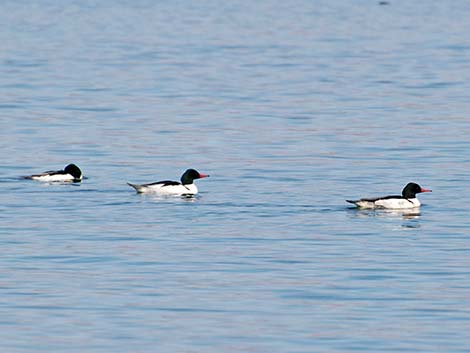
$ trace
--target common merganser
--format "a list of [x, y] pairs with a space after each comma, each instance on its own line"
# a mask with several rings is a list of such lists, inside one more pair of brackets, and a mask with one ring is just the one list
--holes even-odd
[[193, 182], [196, 179], [205, 178], [210, 176], [208, 175], [200, 173], [194, 169], [187, 169], [181, 177], [181, 183], [176, 181], [166, 180], [156, 182], [148, 184], [133, 184], [128, 182], [128, 185], [132, 187], [139, 193], [153, 193], [163, 195], [194, 195], [198, 193], [198, 190], [196, 186]]
[[404, 187], [401, 197], [398, 195], [388, 196], [377, 198], [364, 198], [357, 200], [346, 200], [347, 202], [355, 204], [357, 207], [362, 208], [372, 209], [376, 208], [395, 209], [406, 209], [419, 207], [421, 204], [417, 198], [415, 194], [425, 192], [431, 192], [432, 190], [422, 188], [422, 187], [415, 183], [411, 182]]
[[82, 181], [83, 177], [82, 173], [79, 167], [74, 164], [69, 164], [62, 170], [52, 171], [48, 171], [38, 174], [34, 174], [29, 176], [25, 176], [24, 179], [29, 179], [46, 182], [78, 182]]

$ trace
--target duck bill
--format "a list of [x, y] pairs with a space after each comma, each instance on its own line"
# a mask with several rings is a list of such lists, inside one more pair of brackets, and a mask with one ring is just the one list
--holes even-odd
[[210, 176], [211, 175], [205, 174], [199, 174], [199, 178], [205, 178]]
[[421, 188], [421, 192], [432, 192], [432, 190], [431, 189], [427, 189]]

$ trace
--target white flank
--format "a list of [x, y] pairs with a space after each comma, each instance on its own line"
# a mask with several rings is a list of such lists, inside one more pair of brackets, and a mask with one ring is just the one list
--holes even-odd
[[381, 208], [394, 209], [407, 209], [419, 207], [421, 204], [417, 198], [412, 198], [414, 199], [388, 199], [378, 200], [374, 203], [379, 207]]
[[150, 193], [162, 195], [194, 195], [198, 193], [198, 190], [195, 184], [181, 185], [170, 185], [164, 186], [164, 184], [150, 184], [138, 185], [129, 183], [129, 185], [135, 188], [138, 193]]
[[41, 175], [37, 175], [31, 176], [31, 179], [44, 182], [70, 182], [75, 180], [75, 179], [72, 175], [68, 174], [55, 174], [51, 175], [47, 174], [43, 174]]
[[410, 209], [419, 207], [421, 204], [417, 198], [409, 199], [393, 198], [388, 199], [380, 199], [374, 202], [370, 201], [362, 200], [355, 203], [358, 207], [363, 208], [372, 209], [376, 208], [395, 209]]

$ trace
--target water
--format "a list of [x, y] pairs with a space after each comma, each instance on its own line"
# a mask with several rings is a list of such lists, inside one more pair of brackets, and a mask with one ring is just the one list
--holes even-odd
[[[470, 342], [470, 247], [468, 209], [470, 194], [469, 122], [470, 56], [470, 4], [465, 1], [393, 1], [382, 7], [375, 1], [200, 2], [102, 1], [59, 3], [47, 0], [32, 2], [4, 1], [0, 6], [0, 78], [0, 195], [0, 349], [5, 352], [405, 352], [469, 352]], [[418, 214], [350, 210], [343, 199], [397, 193], [411, 180], [434, 191], [420, 196], [423, 206]], [[164, 198], [137, 195], [125, 183], [175, 179], [189, 166], [212, 176], [197, 183], [201, 193], [194, 199]], [[47, 185], [18, 178], [23, 175], [61, 168], [71, 161], [79, 165], [88, 178], [79, 185]]]

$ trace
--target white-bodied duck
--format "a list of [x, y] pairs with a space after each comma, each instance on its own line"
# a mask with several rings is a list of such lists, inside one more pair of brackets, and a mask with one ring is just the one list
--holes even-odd
[[127, 183], [132, 187], [139, 193], [151, 193], [163, 195], [194, 195], [198, 193], [198, 190], [193, 180], [209, 177], [209, 175], [199, 173], [199, 172], [194, 169], [187, 169], [180, 178], [181, 182], [166, 180], [156, 182], [147, 184], [137, 184]]
[[411, 182], [406, 185], [402, 191], [402, 195], [395, 195], [376, 198], [363, 198], [356, 200], [346, 200], [347, 202], [355, 204], [358, 208], [373, 209], [381, 208], [384, 209], [405, 209], [416, 208], [422, 205], [416, 196], [416, 194], [426, 192], [431, 192], [432, 190], [422, 188], [421, 186], [415, 183]]

